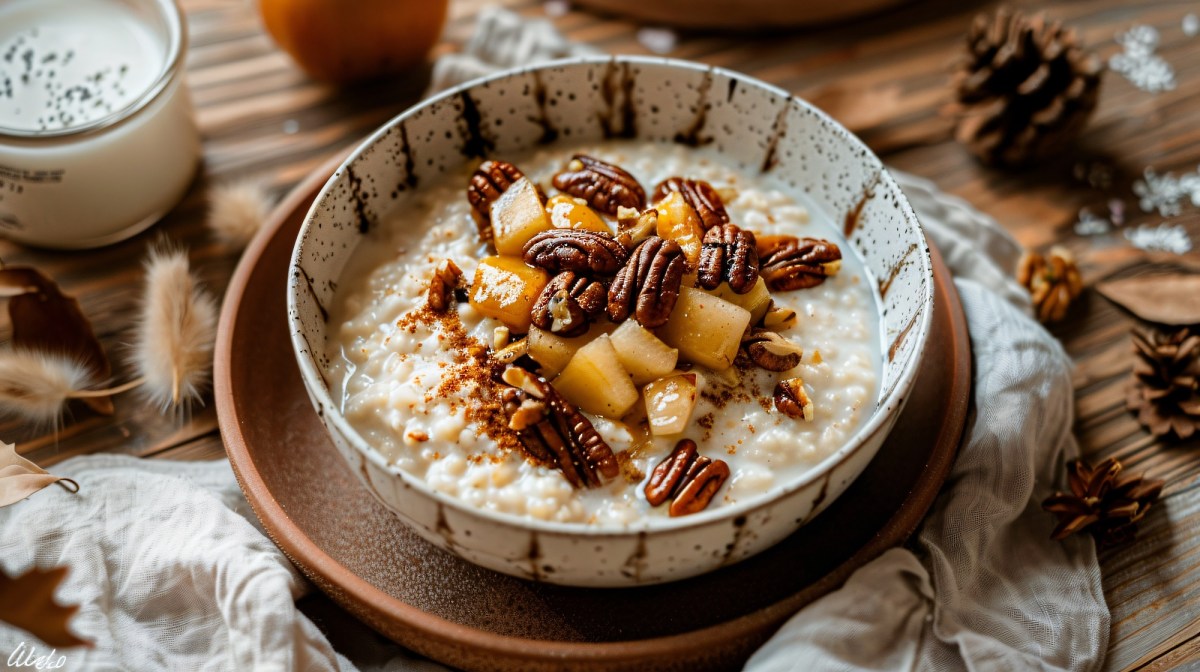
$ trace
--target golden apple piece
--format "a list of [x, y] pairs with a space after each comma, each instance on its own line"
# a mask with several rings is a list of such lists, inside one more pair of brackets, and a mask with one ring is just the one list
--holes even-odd
[[668, 321], [658, 332], [658, 337], [668, 345], [678, 348], [682, 358], [717, 372], [723, 371], [732, 365], [740, 345], [741, 339], [751, 319], [751, 313], [744, 308], [695, 288], [681, 287], [678, 300]]
[[484, 315], [499, 320], [514, 333], [526, 333], [530, 326], [530, 314], [533, 304], [549, 280], [548, 274], [541, 269], [530, 267], [517, 257], [491, 256], [481, 260], [476, 269], [468, 298], [470, 305]]
[[612, 331], [614, 325], [606, 321], [593, 324], [585, 334], [576, 337], [566, 338], [531, 325], [527, 338], [528, 344], [528, 355], [540, 365], [540, 374], [549, 380], [561, 373], [579, 349], [604, 334]]
[[590, 208], [584, 200], [564, 194], [560, 194], [550, 198], [545, 207], [547, 213], [554, 228], [588, 230], [609, 234], [613, 231], [598, 214]]
[[631, 376], [634, 384], [640, 386], [666, 375], [675, 369], [679, 354], [679, 350], [665, 344], [651, 332], [633, 320], [626, 320], [610, 336], [619, 360]]
[[544, 207], [535, 184], [526, 177], [522, 177], [505, 190], [490, 207], [490, 218], [493, 231], [493, 242], [499, 254], [521, 257], [524, 244], [536, 234], [554, 227]]
[[683, 250], [689, 270], [693, 271], [697, 268], [702, 247], [702, 241], [704, 233], [702, 221], [695, 211], [685, 200], [681, 193], [673, 191], [654, 206], [658, 213], [657, 222], [657, 236], [677, 242]]
[[760, 276], [755, 285], [746, 294], [736, 294], [727, 283], [723, 282], [714, 290], [709, 293], [717, 297], [744, 308], [751, 313], [751, 324], [758, 324], [768, 311], [772, 298], [764, 279]]
[[620, 361], [608, 335], [601, 335], [577, 351], [560, 375], [553, 382], [554, 387], [569, 401], [586, 412], [615, 419], [624, 416], [638, 400], [638, 392]]
[[664, 436], [680, 434], [686, 430], [701, 393], [701, 379], [696, 373], [686, 372], [660, 378], [646, 385], [643, 389], [646, 413], [652, 434], [656, 436]]

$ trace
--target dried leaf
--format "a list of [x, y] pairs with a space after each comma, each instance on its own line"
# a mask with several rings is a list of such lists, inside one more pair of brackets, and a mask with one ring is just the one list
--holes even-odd
[[[0, 267], [0, 296], [9, 296], [8, 308], [12, 325], [12, 344], [14, 348], [58, 354], [86, 365], [94, 380], [105, 381], [111, 376], [111, 365], [89, 321], [82, 311], [76, 299], [63, 294], [55, 282], [35, 269], [27, 267]], [[111, 415], [114, 409], [111, 399], [107, 397], [94, 397], [81, 400], [99, 414]]]
[[1100, 294], [1144, 320], [1166, 325], [1181, 326], [1200, 324], [1200, 274], [1169, 273], [1154, 275], [1141, 275], [1102, 282], [1095, 287]]
[[69, 621], [79, 609], [78, 605], [62, 606], [54, 601], [54, 592], [68, 572], [67, 567], [60, 567], [49, 570], [42, 570], [35, 567], [24, 574], [12, 579], [0, 571], [0, 620], [27, 631], [36, 636], [48, 645], [55, 647], [91, 646], [89, 641], [80, 638], [69, 630]]
[[58, 483], [71, 492], [78, 492], [79, 486], [74, 480], [50, 474], [33, 463], [17, 454], [14, 445], [0, 442], [0, 507], [7, 506], [23, 499], [54, 483]]

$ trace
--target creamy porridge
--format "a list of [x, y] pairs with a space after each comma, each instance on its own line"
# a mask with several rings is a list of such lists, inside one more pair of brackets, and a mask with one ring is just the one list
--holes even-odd
[[[875, 292], [860, 260], [845, 246], [840, 261], [831, 261], [839, 237], [834, 228], [776, 185], [726, 165], [712, 154], [678, 145], [611, 142], [505, 158], [520, 171], [499, 176], [499, 189], [463, 195], [474, 168], [411, 195], [357, 250], [340, 282], [339, 299], [330, 320], [328, 379], [350, 425], [393, 464], [439, 491], [479, 508], [545, 520], [619, 525], [743, 501], [799, 475], [842, 446], [874, 411], [881, 351]], [[630, 189], [644, 194], [645, 209], [621, 207], [637, 199]], [[575, 467], [555, 462], [556, 449], [575, 458]], [[641, 185], [628, 185], [614, 165], [626, 170]], [[806, 241], [808, 257], [796, 253], [797, 240]], [[735, 226], [722, 225], [717, 202]], [[671, 285], [671, 273], [683, 276], [677, 293]], [[532, 230], [520, 230], [531, 217], [541, 223]]]

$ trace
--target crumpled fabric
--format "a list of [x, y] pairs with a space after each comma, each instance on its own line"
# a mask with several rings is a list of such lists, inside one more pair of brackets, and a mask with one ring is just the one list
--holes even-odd
[[1089, 538], [1075, 537], [1060, 543], [1048, 539], [1056, 521], [1040, 509], [1040, 502], [1055, 490], [1066, 461], [1079, 454], [1071, 432], [1073, 405], [1069, 360], [1059, 343], [1030, 317], [1029, 299], [1006, 271], [1013, 268], [1021, 248], [993, 221], [958, 199], [940, 194], [930, 182], [898, 173], [896, 177], [950, 267], [966, 313], [973, 353], [974, 396], [963, 442], [946, 483], [910, 546], [891, 550], [854, 573], [843, 587], [800, 611], [750, 659], [746, 669], [756, 672], [859, 670], [1095, 670], [1102, 664], [1110, 627], [1094, 545]]
[[[747, 663], [748, 670], [1092, 670], [1101, 666], [1110, 625], [1093, 544], [1086, 538], [1049, 541], [1054, 521], [1038, 505], [1054, 489], [1065, 461], [1075, 456], [1069, 360], [1057, 342], [1030, 318], [1029, 296], [1010, 277], [1021, 248], [992, 220], [919, 178], [894, 173], [956, 278], [971, 333], [975, 375], [974, 400], [962, 447], [945, 486], [910, 545], [890, 550], [852, 575], [844, 586], [800, 611]], [[354, 640], [338, 639], [339, 652], [293, 602], [312, 589], [261, 531], [226, 462], [196, 463], [145, 461], [116, 455], [74, 458], [55, 466], [55, 472], [80, 482], [79, 494], [49, 488], [0, 511], [0, 568], [11, 575], [35, 566], [69, 565], [73, 570], [57, 593], [58, 601], [82, 604], [73, 627], [96, 647], [63, 651], [67, 670], [348, 670], [430, 672], [446, 668], [413, 655], [362, 627]], [[445, 57], [434, 68], [433, 90], [507, 67], [586, 51], [566, 41], [545, 22], [529, 22], [501, 9], [486, 11], [464, 53]], [[29, 634], [0, 625], [0, 661], [22, 644], [49, 652]]]

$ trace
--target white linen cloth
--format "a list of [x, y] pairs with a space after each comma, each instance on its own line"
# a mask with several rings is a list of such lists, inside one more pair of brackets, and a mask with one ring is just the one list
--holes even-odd
[[[909, 548], [892, 549], [854, 574], [843, 587], [800, 611], [747, 663], [750, 670], [1093, 670], [1102, 664], [1110, 625], [1094, 548], [1088, 538], [1049, 541], [1054, 520], [1038, 506], [1059, 481], [1064, 461], [1075, 456], [1069, 362], [1060, 345], [1030, 317], [1027, 294], [1009, 277], [1020, 248], [994, 221], [915, 177], [895, 175], [954, 273], [969, 323], [974, 359], [974, 401], [963, 444], [945, 487]], [[362, 628], [356, 641], [341, 644], [343, 657], [293, 602], [311, 588], [259, 528], [225, 461], [206, 463], [155, 462], [115, 456], [72, 458], [53, 469], [80, 482], [78, 495], [51, 487], [0, 511], [0, 566], [9, 576], [35, 566], [68, 565], [73, 569], [57, 593], [60, 602], [82, 604], [73, 628], [97, 646], [60, 652], [68, 670], [441, 670]], [[476, 36], [459, 62], [435, 67], [436, 84], [445, 85], [507, 65], [570, 53], [573, 48], [544, 23], [528, 32], [514, 15], [496, 10], [483, 16]], [[0, 661], [22, 645], [49, 650], [26, 633], [0, 625]]]

